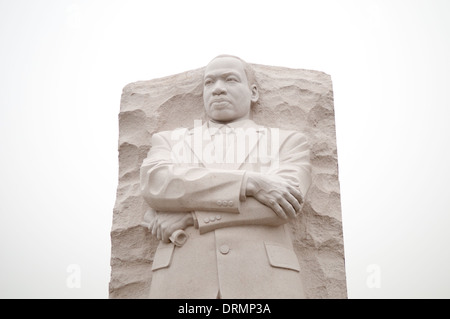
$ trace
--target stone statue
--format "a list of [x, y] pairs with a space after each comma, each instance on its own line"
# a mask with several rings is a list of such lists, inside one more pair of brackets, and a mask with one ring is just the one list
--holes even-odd
[[[243, 63], [246, 79], [249, 83], [250, 101], [255, 100], [251, 83], [257, 83], [256, 89], [259, 96], [256, 102], [251, 102], [250, 113], [224, 127], [218, 127], [229, 119], [214, 121], [204, 106], [204, 89], [206, 66], [159, 78], [129, 83], [123, 87], [118, 118], [118, 182], [111, 231], [111, 275], [109, 285], [109, 298], [147, 298], [151, 297], [180, 296], [217, 298], [231, 296], [231, 288], [249, 297], [263, 294], [255, 283], [269, 274], [274, 277], [259, 284], [284, 293], [274, 294], [276, 299], [294, 295], [300, 297], [302, 288], [306, 298], [347, 298], [344, 245], [340, 195], [333, 88], [331, 76], [321, 71]], [[252, 174], [261, 173], [267, 175], [277, 167], [281, 170], [286, 164], [286, 151], [294, 151], [293, 145], [300, 147], [305, 138], [305, 179], [307, 174], [306, 148], [309, 152], [311, 183], [306, 192], [306, 184], [289, 180], [290, 185], [302, 193], [302, 202], [295, 196], [275, 210], [262, 203], [251, 193]], [[148, 167], [142, 171], [143, 178], [148, 173], [152, 164], [148, 154], [154, 154], [158, 148], [164, 152], [153, 158], [160, 162], [152, 170], [153, 176], [146, 187], [149, 193], [145, 200], [141, 191], [141, 167]], [[272, 245], [283, 241], [284, 248], [293, 248], [300, 267], [299, 272], [295, 260], [278, 261], [283, 256], [288, 256]], [[273, 279], [284, 272], [301, 277], [298, 285], [285, 285]], [[198, 197], [196, 202], [183, 202], [181, 191], [207, 195]], [[277, 235], [282, 227], [292, 238], [292, 245]], [[219, 109], [227, 106], [225, 99], [221, 102], [216, 92], [215, 108]], [[228, 182], [219, 195], [218, 178], [226, 178]], [[196, 179], [207, 179], [206, 183], [193, 183], [187, 188], [182, 186]], [[165, 171], [177, 175], [181, 178], [164, 179]], [[301, 207], [293, 218], [289, 206], [295, 210], [296, 200]], [[158, 203], [160, 196], [153, 195], [165, 191], [167, 199]], [[250, 262], [244, 262], [241, 256], [241, 252], [248, 254]], [[271, 266], [276, 264], [290, 266], [295, 270]], [[214, 59], [208, 69], [224, 59]], [[215, 175], [202, 175], [206, 171], [215, 170]], [[186, 278], [176, 277], [171, 281], [170, 276], [185, 274]], [[150, 207], [147, 200], [154, 201], [156, 209]], [[229, 101], [232, 91], [227, 91]], [[283, 174], [283, 180], [291, 174]], [[212, 195], [220, 197], [213, 201]], [[203, 256], [210, 257], [201, 262]], [[236, 80], [231, 77], [229, 84]], [[292, 288], [296, 293], [287, 292]], [[217, 174], [224, 171], [230, 174]]]
[[206, 121], [195, 121], [191, 127], [153, 133], [151, 148], [141, 167], [140, 174], [141, 193], [150, 208], [144, 217], [144, 224], [160, 242], [153, 260], [149, 298], [305, 298], [305, 289], [300, 274], [300, 265], [292, 243], [290, 222], [300, 217], [311, 180], [310, 148], [304, 133], [259, 125], [252, 121], [251, 106], [259, 100], [258, 84], [251, 66], [236, 56], [222, 55], [213, 59], [204, 70], [203, 81], [203, 99]]

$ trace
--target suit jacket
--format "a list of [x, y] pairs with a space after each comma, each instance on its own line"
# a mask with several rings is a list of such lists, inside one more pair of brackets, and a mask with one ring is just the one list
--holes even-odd
[[[171, 243], [160, 243], [154, 256], [150, 298], [216, 298], [218, 294], [222, 298], [304, 298], [304, 293], [299, 274], [300, 270], [298, 259], [293, 249], [290, 231], [286, 220], [280, 218], [269, 208], [251, 197], [245, 197], [246, 171], [251, 171], [277, 175], [297, 185], [304, 198], [311, 182], [308, 144], [304, 135], [299, 132], [262, 127], [249, 120], [244, 120], [226, 127], [226, 135], [217, 134], [208, 124], [197, 125], [192, 129], [180, 129], [153, 134], [151, 150], [141, 166], [141, 192], [148, 204], [157, 211], [194, 213], [197, 225], [186, 228], [189, 239], [182, 247], [176, 247]], [[227, 160], [223, 161], [216, 141], [217, 136], [228, 138]]]

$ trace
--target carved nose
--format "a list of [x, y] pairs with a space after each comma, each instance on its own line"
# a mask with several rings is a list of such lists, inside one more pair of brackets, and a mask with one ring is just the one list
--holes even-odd
[[219, 85], [215, 87], [213, 91], [213, 95], [217, 95], [226, 94], [226, 89], [223, 87]]

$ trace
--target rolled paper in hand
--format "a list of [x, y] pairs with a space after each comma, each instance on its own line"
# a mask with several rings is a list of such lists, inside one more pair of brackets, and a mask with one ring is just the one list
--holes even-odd
[[183, 246], [186, 241], [188, 237], [188, 236], [184, 230], [175, 230], [169, 238], [171, 242], [175, 245], [179, 247]]

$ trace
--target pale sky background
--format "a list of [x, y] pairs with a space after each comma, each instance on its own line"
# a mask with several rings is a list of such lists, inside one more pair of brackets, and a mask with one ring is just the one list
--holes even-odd
[[[450, 0], [256, 1], [243, 0], [213, 1], [140, 1], [0, 0], [0, 298], [107, 298], [110, 272], [110, 233], [118, 174], [118, 117], [122, 88], [130, 82], [153, 79], [202, 67], [213, 57], [222, 53], [235, 54], [252, 63], [317, 70], [330, 74], [333, 81], [348, 293], [349, 298], [450, 298], [450, 127]], [[80, 286], [67, 285], [75, 268]]]

